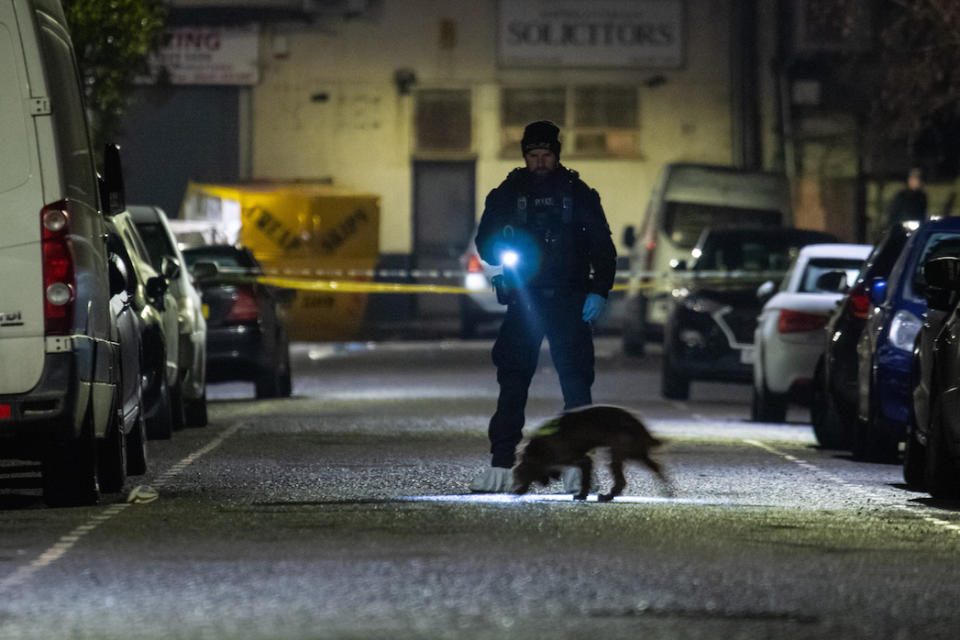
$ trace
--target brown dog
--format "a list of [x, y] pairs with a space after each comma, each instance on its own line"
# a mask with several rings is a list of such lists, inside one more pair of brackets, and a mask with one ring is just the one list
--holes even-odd
[[588, 453], [598, 448], [607, 447], [610, 451], [610, 468], [614, 478], [614, 484], [609, 493], [598, 495], [599, 501], [609, 501], [622, 492], [626, 485], [623, 469], [623, 461], [630, 459], [638, 461], [649, 467], [668, 488], [669, 483], [659, 464], [649, 457], [650, 450], [661, 444], [634, 415], [622, 408], [606, 405], [593, 405], [568, 411], [542, 425], [531, 437], [521, 453], [519, 462], [514, 468], [514, 494], [525, 494], [534, 481], [545, 485], [553, 478], [558, 478], [562, 467], [577, 466], [581, 471], [581, 489], [573, 498], [581, 501], [587, 497], [591, 486], [592, 461]]

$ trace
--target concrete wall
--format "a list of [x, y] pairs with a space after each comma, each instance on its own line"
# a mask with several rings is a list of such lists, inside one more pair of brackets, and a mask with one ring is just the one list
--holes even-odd
[[[618, 83], [639, 86], [640, 157], [613, 161], [564, 154], [561, 160], [600, 192], [617, 243], [624, 224], [638, 223], [657, 172], [664, 163], [676, 160], [729, 163], [731, 156], [730, 72], [729, 68], [731, 0], [686, 0], [684, 10], [684, 65], [678, 69], [579, 70], [508, 69], [497, 66], [497, 0], [385, 0], [363, 19], [312, 24], [266, 24], [262, 34], [262, 82], [252, 90], [252, 169], [254, 178], [279, 179], [333, 178], [334, 183], [378, 194], [382, 197], [380, 244], [383, 253], [409, 253], [412, 240], [411, 223], [414, 95], [400, 95], [393, 80], [395, 69], [410, 68], [417, 74], [416, 88], [471, 88], [478, 217], [486, 193], [522, 162], [518, 151], [515, 157], [500, 157], [499, 88], [504, 85], [581, 84]], [[453, 21], [456, 37], [455, 46], [444, 49], [440, 43], [440, 20]], [[772, 85], [761, 76], [763, 114], [773, 115]], [[768, 52], [761, 46], [761, 74], [769, 70]], [[772, 130], [767, 122], [763, 129], [766, 158]], [[649, 88], [645, 82], [658, 75], [666, 81]]]

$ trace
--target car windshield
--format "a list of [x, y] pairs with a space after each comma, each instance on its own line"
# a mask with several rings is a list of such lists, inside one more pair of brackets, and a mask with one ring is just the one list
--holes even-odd
[[679, 247], [689, 249], [694, 247], [704, 227], [759, 226], [779, 226], [782, 222], [782, 215], [779, 211], [709, 205], [684, 202], [667, 202], [664, 229], [671, 241]]
[[228, 246], [206, 246], [183, 250], [183, 255], [188, 268], [200, 262], [214, 262], [222, 272], [262, 272], [260, 265], [253, 257], [249, 251]]
[[846, 282], [848, 286], [855, 282], [859, 275], [863, 261], [858, 259], [838, 258], [811, 258], [808, 263], [800, 280], [797, 291], [801, 293], [834, 293], [836, 291], [820, 289], [816, 284], [820, 276], [831, 271], [843, 271], [846, 275]]
[[164, 256], [174, 256], [175, 252], [163, 227], [160, 223], [146, 223], [136, 223], [137, 228], [146, 247], [152, 264], [156, 270], [160, 271], [162, 260]]
[[710, 234], [705, 240], [694, 268], [698, 270], [711, 271], [784, 271], [795, 257], [800, 247], [807, 243], [783, 234], [776, 236], [752, 233]]

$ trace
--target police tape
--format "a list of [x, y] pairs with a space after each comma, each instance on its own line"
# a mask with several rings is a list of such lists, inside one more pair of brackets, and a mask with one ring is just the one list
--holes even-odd
[[[465, 279], [467, 275], [482, 275], [458, 271], [420, 270], [367, 270], [329, 271], [315, 270], [308, 274], [301, 272], [297, 275], [269, 273], [256, 279], [259, 283], [285, 289], [342, 293], [412, 293], [435, 294], [477, 294], [492, 290], [492, 285], [473, 287], [425, 283], [406, 283], [360, 280], [355, 278], [370, 277], [401, 277], [438, 279], [445, 278]], [[621, 282], [615, 283], [611, 290], [637, 292], [652, 290], [666, 292], [693, 286], [719, 288], [743, 288], [751, 284], [758, 285], [767, 280], [779, 281], [785, 271], [713, 271], [691, 272], [639, 272], [619, 271], [615, 278]], [[335, 275], [337, 278], [319, 277], [322, 275]]]

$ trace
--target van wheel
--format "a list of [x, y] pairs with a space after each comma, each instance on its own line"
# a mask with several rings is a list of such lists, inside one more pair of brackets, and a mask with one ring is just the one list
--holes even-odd
[[184, 405], [185, 419], [187, 425], [193, 427], [202, 427], [207, 425], [208, 420], [206, 394], [205, 388], [200, 398], [186, 401]]
[[43, 456], [42, 467], [43, 499], [48, 505], [56, 507], [93, 505], [98, 503], [101, 497], [97, 461], [97, 446], [91, 409], [88, 408], [79, 438], [65, 442], [60, 442], [49, 445]]
[[684, 375], [674, 366], [668, 352], [664, 354], [661, 375], [661, 393], [664, 398], [676, 400], [686, 400], [689, 398], [690, 386], [690, 379]]
[[98, 469], [101, 491], [108, 493], [115, 493], [121, 491], [126, 481], [127, 465], [126, 439], [123, 427], [123, 408], [118, 389], [115, 395], [115, 408], [113, 412], [115, 416], [113, 423], [109, 425], [105, 437], [98, 441]]

